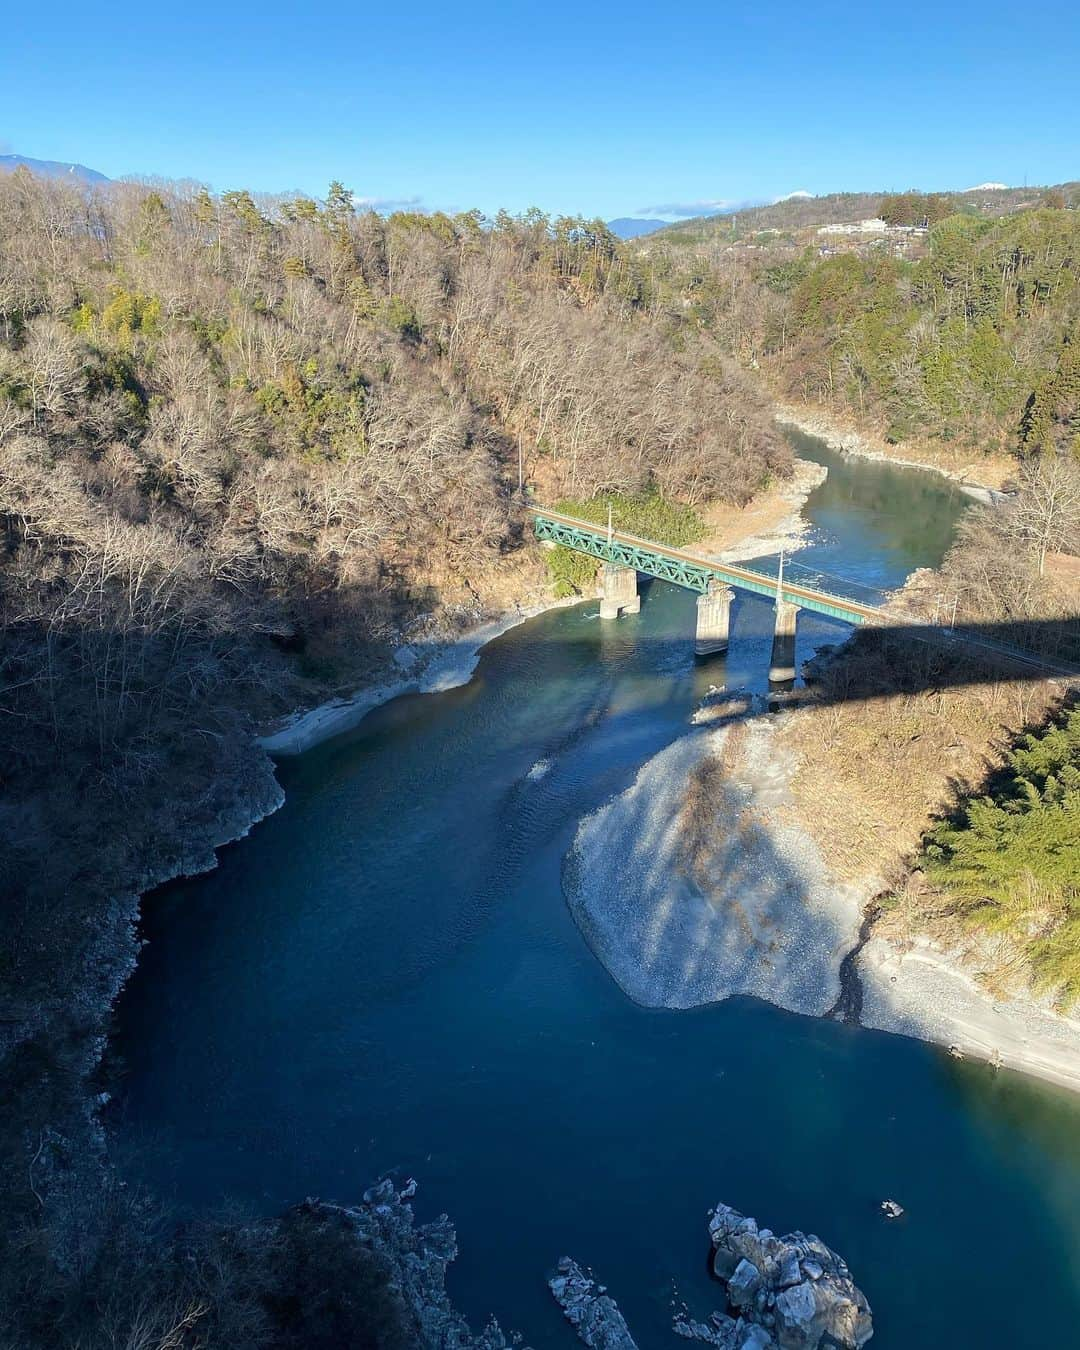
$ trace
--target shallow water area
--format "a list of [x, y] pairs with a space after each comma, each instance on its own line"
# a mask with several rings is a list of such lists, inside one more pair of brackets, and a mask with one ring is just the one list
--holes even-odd
[[[268, 1211], [311, 1194], [348, 1203], [382, 1173], [418, 1178], [418, 1215], [451, 1214], [462, 1252], [450, 1275], [450, 1293], [477, 1327], [492, 1312], [537, 1350], [576, 1344], [543, 1282], [562, 1253], [592, 1267], [618, 1301], [642, 1349], [684, 1344], [670, 1332], [673, 1296], [705, 1317], [720, 1293], [706, 1274], [706, 1207], [724, 1199], [775, 1230], [814, 1230], [846, 1259], [875, 1311], [875, 1348], [1068, 1345], [1080, 1310], [1080, 1098], [901, 1038], [804, 1018], [746, 999], [680, 1012], [644, 1009], [627, 1000], [593, 956], [563, 902], [560, 870], [581, 818], [627, 787], [644, 761], [690, 730], [689, 717], [709, 686], [765, 690], [773, 612], [767, 600], [738, 595], [728, 657], [696, 665], [692, 645], [694, 596], [653, 582], [638, 616], [600, 624], [595, 601], [542, 615], [489, 644], [469, 685], [437, 695], [402, 697], [370, 714], [354, 731], [280, 767], [286, 806], [222, 854], [216, 873], [159, 890], [145, 902], [146, 947], [119, 1009], [117, 1043], [126, 1065], [122, 1129], [149, 1181], [195, 1210], [233, 1198]], [[829, 464], [830, 476], [806, 504], [813, 540], [797, 560], [864, 586], [896, 587], [913, 568], [939, 562], [966, 501], [937, 476], [845, 459], [800, 436], [799, 452]], [[846, 629], [805, 612], [799, 619], [799, 660]], [[889, 1195], [905, 1205], [905, 1218], [889, 1224], [877, 1207]]]

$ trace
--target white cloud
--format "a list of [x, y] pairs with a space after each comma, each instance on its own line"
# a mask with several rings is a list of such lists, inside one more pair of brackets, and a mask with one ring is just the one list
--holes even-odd
[[730, 199], [705, 199], [682, 203], [665, 203], [639, 208], [634, 214], [636, 218], [678, 219], [721, 214], [729, 214], [759, 206], [788, 200], [813, 197], [810, 192], [801, 189], [781, 196], [768, 198]]
[[682, 203], [667, 203], [638, 208], [634, 214], [638, 217], [671, 218], [689, 218], [715, 214], [733, 209], [745, 204], [721, 199], [714, 199]]
[[407, 197], [397, 198], [367, 197], [354, 197], [354, 205], [357, 210], [368, 210], [380, 213], [404, 210], [426, 210], [422, 206], [423, 197], [417, 195]]

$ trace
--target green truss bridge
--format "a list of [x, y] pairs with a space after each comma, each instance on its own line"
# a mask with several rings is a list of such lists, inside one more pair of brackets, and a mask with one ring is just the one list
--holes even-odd
[[720, 563], [614, 530], [542, 508], [532, 508], [536, 536], [541, 540], [553, 542], [590, 555], [605, 563], [647, 574], [705, 595], [719, 582], [722, 586], [740, 588], [776, 599], [779, 579], [782, 601], [852, 624], [861, 624], [880, 617], [879, 607], [853, 598], [832, 593], [750, 568]]
[[604, 564], [601, 579], [601, 618], [611, 618], [640, 609], [636, 577], [638, 571], [697, 592], [696, 652], [700, 657], [727, 650], [733, 587], [774, 599], [777, 608], [770, 679], [778, 684], [794, 679], [796, 617], [801, 608], [852, 624], [862, 624], [882, 618], [879, 606], [812, 586], [783, 575], [782, 566], [778, 575], [712, 560], [540, 507], [531, 508], [536, 538], [590, 555]]
[[783, 564], [776, 576], [752, 568], [718, 562], [541, 507], [530, 508], [537, 539], [585, 553], [602, 563], [600, 612], [602, 619], [635, 612], [641, 607], [636, 578], [639, 571], [698, 593], [695, 652], [702, 657], [727, 650], [734, 587], [774, 599], [776, 614], [770, 681], [784, 683], [795, 679], [795, 637], [798, 610], [807, 609], [857, 626], [881, 618], [879, 606], [812, 586], [783, 575]]
[[[529, 508], [538, 540], [561, 545], [596, 558], [603, 565], [600, 583], [600, 617], [611, 618], [640, 609], [636, 573], [643, 573], [697, 592], [696, 653], [703, 656], [727, 650], [733, 587], [771, 598], [775, 603], [775, 625], [770, 680], [782, 684], [795, 678], [795, 641], [797, 613], [803, 608], [852, 625], [877, 624], [911, 625], [914, 635], [938, 632], [907, 617], [884, 609], [881, 593], [835, 577], [841, 587], [863, 592], [862, 598], [833, 591], [820, 584], [826, 576], [796, 564], [774, 571], [716, 561], [540, 507]], [[979, 648], [1039, 669], [1052, 676], [1072, 675], [1071, 671], [1014, 648], [942, 629], [939, 637]]]

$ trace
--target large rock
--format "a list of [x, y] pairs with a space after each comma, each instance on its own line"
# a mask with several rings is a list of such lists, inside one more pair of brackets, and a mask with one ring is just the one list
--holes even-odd
[[751, 1308], [762, 1285], [761, 1274], [758, 1267], [744, 1257], [739, 1262], [728, 1282], [728, 1301], [739, 1310]]
[[859, 1350], [872, 1336], [871, 1312], [867, 1300], [854, 1283], [845, 1261], [816, 1236], [797, 1232], [780, 1237], [728, 1206], [720, 1204], [710, 1214], [709, 1229], [713, 1247], [713, 1271], [726, 1287], [729, 1307], [742, 1315], [733, 1326], [731, 1345], [764, 1350], [773, 1345], [780, 1350], [815, 1350], [824, 1345]]
[[813, 1287], [808, 1281], [786, 1289], [778, 1295], [775, 1306], [776, 1332], [784, 1350], [801, 1350], [819, 1345], [823, 1329], [818, 1314], [818, 1309]]

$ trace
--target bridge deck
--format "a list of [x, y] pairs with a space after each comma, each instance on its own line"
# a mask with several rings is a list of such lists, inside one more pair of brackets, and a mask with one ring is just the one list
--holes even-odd
[[[561, 544], [603, 560], [630, 567], [704, 594], [713, 579], [775, 599], [776, 580], [753, 570], [712, 560], [685, 550], [672, 548], [616, 530], [612, 531], [610, 541], [605, 527], [543, 508], [531, 508], [537, 538]], [[785, 601], [852, 624], [880, 621], [883, 616], [879, 608], [850, 598], [785, 580], [782, 586], [782, 596]]]

